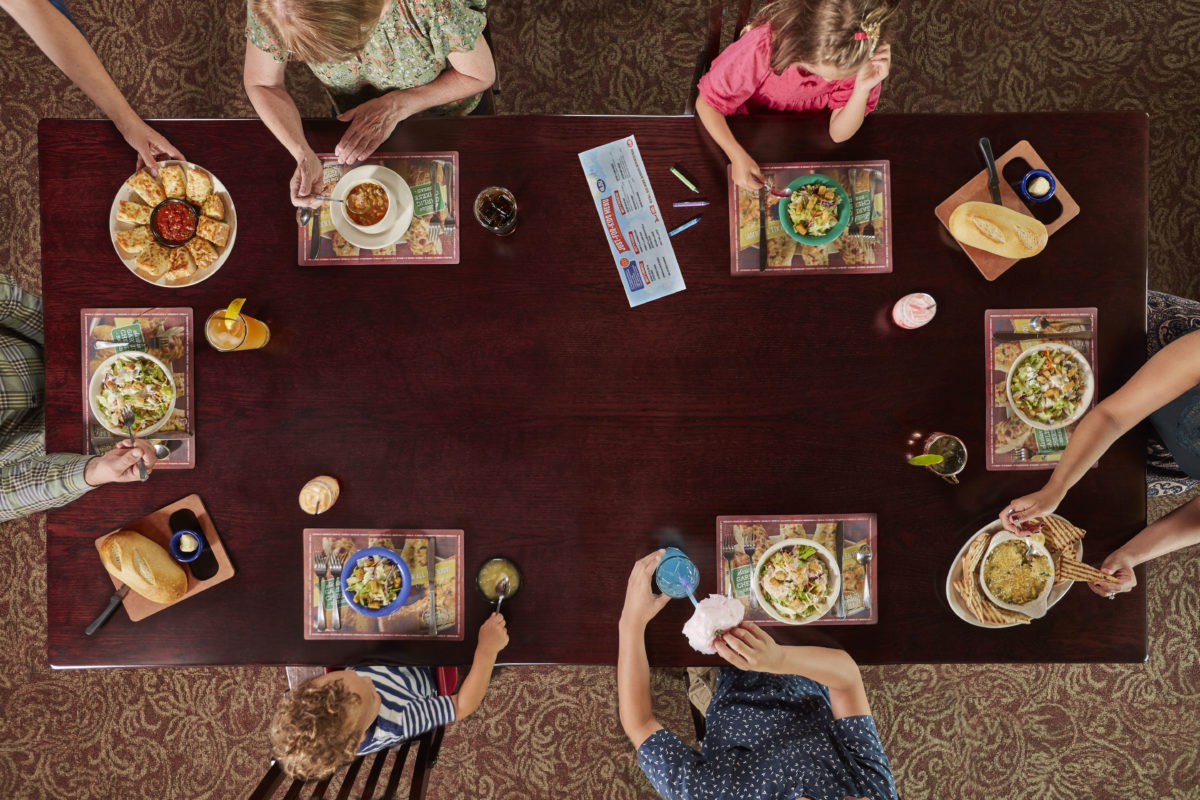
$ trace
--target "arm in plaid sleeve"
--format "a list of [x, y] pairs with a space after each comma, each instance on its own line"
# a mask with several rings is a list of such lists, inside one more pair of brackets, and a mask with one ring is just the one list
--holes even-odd
[[38, 455], [0, 466], [0, 521], [7, 521], [36, 512], [68, 504], [93, 488], [84, 479], [85, 467], [91, 456], [60, 453], [47, 455]]
[[0, 273], [0, 325], [38, 344], [44, 344], [43, 335], [43, 312], [41, 298], [37, 295], [26, 292], [12, 282], [10, 276]]

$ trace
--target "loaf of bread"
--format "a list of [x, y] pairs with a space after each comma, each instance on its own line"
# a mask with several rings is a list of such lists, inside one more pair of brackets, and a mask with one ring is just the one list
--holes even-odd
[[182, 567], [172, 559], [166, 549], [135, 531], [123, 530], [106, 537], [100, 548], [101, 560], [108, 572], [140, 595], [154, 602], [166, 604], [180, 600], [187, 592], [187, 577]]
[[993, 203], [970, 201], [957, 206], [949, 218], [949, 231], [960, 243], [1002, 256], [1013, 258], [1023, 258], [1035, 255], [1043, 250], [1049, 236], [1044, 224], [1033, 217]]

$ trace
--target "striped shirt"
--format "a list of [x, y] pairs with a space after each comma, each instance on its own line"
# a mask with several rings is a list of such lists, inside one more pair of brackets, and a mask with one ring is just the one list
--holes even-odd
[[438, 696], [430, 668], [417, 667], [363, 666], [351, 670], [371, 680], [382, 701], [378, 716], [368, 729], [357, 754], [362, 755], [391, 747], [455, 720], [453, 700], [448, 696]]
[[84, 481], [84, 470], [90, 456], [74, 454], [46, 454], [44, 430], [44, 381], [42, 300], [39, 296], [24, 292], [5, 275], [0, 274], [0, 521], [5, 521], [69, 503], [93, 488]]

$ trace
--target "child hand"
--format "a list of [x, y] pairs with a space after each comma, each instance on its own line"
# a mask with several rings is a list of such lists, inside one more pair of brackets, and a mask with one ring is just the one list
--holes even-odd
[[732, 178], [737, 185], [747, 190], [756, 192], [766, 183], [766, 179], [756, 161], [747, 154], [742, 153], [731, 162], [732, 168]]
[[509, 640], [504, 616], [497, 612], [493, 612], [480, 628], [478, 639], [477, 649], [484, 654], [493, 658], [508, 644]]
[[743, 621], [740, 625], [728, 631], [713, 644], [720, 656], [738, 669], [762, 672], [778, 672], [782, 670], [785, 660], [783, 650], [768, 633], [752, 622]]
[[881, 83], [888, 75], [890, 71], [891, 57], [890, 44], [880, 45], [870, 59], [861, 66], [856, 75], [855, 87], [869, 90]]
[[650, 587], [650, 581], [665, 550], [661, 549], [653, 552], [637, 561], [632, 570], [627, 585], [627, 592], [622, 614], [622, 622], [644, 629], [648, 623], [667, 603], [670, 599], [667, 595], [655, 594]]

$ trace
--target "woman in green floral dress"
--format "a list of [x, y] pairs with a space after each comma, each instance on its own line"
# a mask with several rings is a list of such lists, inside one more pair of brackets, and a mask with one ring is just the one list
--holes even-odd
[[398, 123], [415, 114], [462, 116], [473, 110], [495, 77], [494, 61], [483, 37], [485, 0], [345, 0], [337, 5], [319, 0], [248, 0], [244, 81], [248, 96], [265, 124], [296, 159], [297, 167], [290, 184], [294, 205], [319, 207], [318, 195], [322, 184], [322, 165], [306, 140], [297, 107], [283, 85], [287, 58], [305, 61], [320, 81], [334, 94], [345, 94], [373, 88], [384, 93], [345, 111], [337, 118], [350, 124], [335, 150], [339, 163], [350, 164], [371, 155], [390, 135]]

